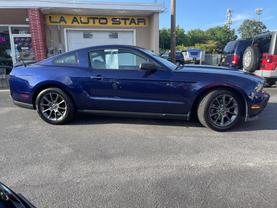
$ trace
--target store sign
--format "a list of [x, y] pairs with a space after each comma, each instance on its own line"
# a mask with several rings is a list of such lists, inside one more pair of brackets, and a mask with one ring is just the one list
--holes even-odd
[[48, 25], [73, 26], [96, 26], [100, 27], [102, 26], [123, 27], [147, 27], [148, 25], [148, 18], [146, 17], [122, 17], [100, 16], [83, 16], [61, 15], [48, 15], [46, 16], [47, 20], [46, 21]]
[[7, 40], [6, 37], [0, 36], [0, 43], [6, 43]]

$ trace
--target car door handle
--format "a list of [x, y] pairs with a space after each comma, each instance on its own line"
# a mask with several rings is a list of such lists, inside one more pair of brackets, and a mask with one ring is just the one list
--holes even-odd
[[98, 80], [102, 80], [104, 78], [100, 75], [95, 75], [97, 76], [90, 76], [91, 79]]

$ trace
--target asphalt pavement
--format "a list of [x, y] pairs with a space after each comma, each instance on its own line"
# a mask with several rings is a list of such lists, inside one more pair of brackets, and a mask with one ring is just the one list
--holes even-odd
[[17, 192], [21, 193], [38, 207], [64, 208], [69, 207], [129, 207], [172, 207], [207, 207], [218, 208], [227, 207], [246, 208], [277, 207], [277, 89], [273, 88], [267, 90], [271, 95], [270, 103], [258, 120], [246, 123], [230, 132], [217, 133], [200, 126], [198, 123], [181, 121], [169, 120], [99, 117], [88, 115], [80, 115], [72, 124], [61, 126], [53, 126], [42, 121], [34, 111], [20, 108], [13, 105], [9, 97], [9, 91], [0, 91], [0, 180]]

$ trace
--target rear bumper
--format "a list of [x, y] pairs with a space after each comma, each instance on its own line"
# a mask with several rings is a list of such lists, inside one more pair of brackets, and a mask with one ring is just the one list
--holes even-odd
[[276, 80], [277, 82], [277, 69], [273, 70], [256, 70], [254, 73], [255, 75], [266, 78], [272, 78]]
[[14, 100], [13, 99], [13, 103], [18, 106], [23, 108], [32, 109], [33, 111], [34, 108], [32, 104], [21, 102]]
[[261, 93], [258, 93], [250, 104], [249, 103], [248, 110], [248, 117], [251, 118], [256, 116], [262, 112], [265, 108], [267, 105], [270, 98], [270, 95], [268, 93], [264, 92], [259, 92]]

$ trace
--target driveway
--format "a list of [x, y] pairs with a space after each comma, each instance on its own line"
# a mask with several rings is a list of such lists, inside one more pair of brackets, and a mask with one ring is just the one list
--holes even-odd
[[35, 111], [18, 108], [12, 104], [7, 91], [0, 91], [0, 180], [17, 192], [21, 193], [38, 207], [64, 208], [69, 207], [166, 207], [172, 208], [177, 207], [240, 207], [244, 208], [251, 207], [277, 207], [277, 89], [270, 89], [271, 99], [267, 108], [257, 121], [249, 122], [230, 132], [224, 133], [217, 133], [202, 127], [198, 124], [183, 121], [98, 117], [83, 115], [79, 116], [72, 124], [63, 126], [55, 126], [47, 124], [38, 117]]

